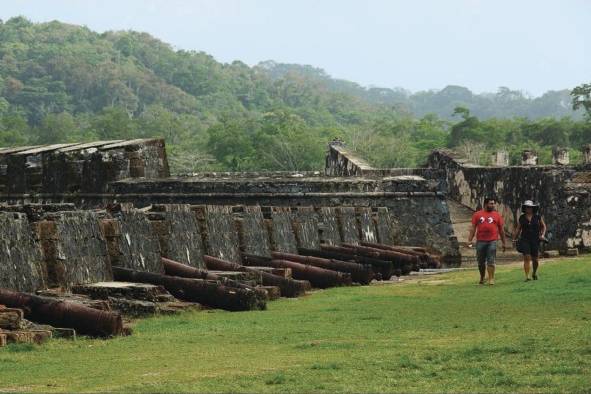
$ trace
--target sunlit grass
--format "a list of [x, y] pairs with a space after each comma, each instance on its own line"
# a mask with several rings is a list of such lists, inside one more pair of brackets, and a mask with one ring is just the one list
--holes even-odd
[[219, 311], [186, 313], [172, 317], [160, 317], [137, 321], [133, 336], [106, 340], [55, 340], [41, 346], [11, 346], [0, 351], [0, 391], [219, 391], [302, 391], [503, 392], [590, 392], [591, 386], [591, 259], [580, 258], [542, 265], [539, 281], [524, 283], [518, 266], [500, 267], [496, 286], [476, 286], [476, 272], [470, 271], [431, 276], [394, 285], [342, 288], [320, 291], [300, 299], [284, 299], [270, 304], [267, 311], [234, 313]]

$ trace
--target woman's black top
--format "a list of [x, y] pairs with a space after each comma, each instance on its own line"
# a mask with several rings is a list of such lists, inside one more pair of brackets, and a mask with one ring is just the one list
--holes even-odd
[[521, 238], [531, 241], [538, 241], [539, 239], [541, 226], [540, 221], [541, 223], [541, 216], [537, 214], [534, 214], [531, 219], [531, 221], [528, 221], [525, 214], [522, 214], [519, 218], [519, 223], [521, 226]]

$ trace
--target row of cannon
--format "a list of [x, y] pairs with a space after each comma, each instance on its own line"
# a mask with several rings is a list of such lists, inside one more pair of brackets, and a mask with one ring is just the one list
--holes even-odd
[[[412, 271], [417, 271], [423, 268], [440, 268], [440, 259], [423, 248], [403, 246], [393, 246], [367, 242], [356, 244], [343, 243], [339, 246], [321, 244], [319, 249], [298, 248], [298, 254], [273, 251], [269, 257], [242, 253], [241, 264], [206, 255], [202, 258], [206, 269], [193, 267], [162, 257], [164, 273], [145, 272], [118, 266], [112, 266], [114, 281], [141, 283], [161, 286], [177, 299], [197, 303], [207, 307], [232, 311], [263, 310], [272, 294], [288, 297], [300, 297], [313, 288], [323, 289], [354, 284], [367, 285], [374, 280], [389, 280], [394, 276], [408, 275]], [[10, 308], [21, 308], [26, 318], [38, 323], [75, 329], [79, 334], [101, 337], [120, 335], [126, 332], [120, 312], [100, 310], [63, 300], [0, 289], [0, 303]], [[258, 279], [254, 282], [228, 278], [228, 273], [252, 273]], [[273, 269], [283, 274], [278, 276]]]

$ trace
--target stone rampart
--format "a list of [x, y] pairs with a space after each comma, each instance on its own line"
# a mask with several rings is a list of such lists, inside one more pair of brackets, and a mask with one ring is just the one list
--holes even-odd
[[545, 218], [551, 243], [548, 247], [563, 250], [568, 248], [591, 249], [591, 168], [587, 166], [570, 166], [564, 165], [546, 166], [532, 165], [501, 167], [487, 167], [470, 164], [452, 152], [444, 150], [438, 150], [433, 152], [429, 158], [429, 166], [445, 171], [449, 193], [449, 197], [473, 209], [481, 208], [484, 197], [493, 196], [499, 201], [498, 209], [505, 219], [507, 231], [511, 232], [520, 213], [521, 204], [526, 200], [532, 200], [540, 203], [541, 211]]
[[329, 150], [326, 156], [325, 171], [325, 175], [330, 176], [362, 176], [364, 170], [371, 170], [372, 168], [370, 164], [364, 160], [358, 157], [341, 142], [334, 141], [329, 144]]
[[85, 194], [95, 195], [103, 193], [110, 182], [128, 178], [160, 178], [170, 176], [163, 139], [141, 139], [126, 141], [102, 141], [82, 144], [70, 143], [18, 148], [0, 149], [0, 195], [4, 201], [16, 203], [43, 202], [73, 202], [83, 206]]

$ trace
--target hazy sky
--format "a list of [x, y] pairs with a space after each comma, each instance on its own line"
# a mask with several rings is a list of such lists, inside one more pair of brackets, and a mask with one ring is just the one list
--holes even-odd
[[477, 92], [494, 91], [501, 85], [538, 95], [547, 90], [569, 88], [591, 80], [591, 0], [585, 0], [309, 0], [0, 0], [0, 18], [5, 20], [13, 16], [22, 15], [34, 21], [58, 20], [87, 26], [96, 31], [133, 29], [148, 32], [180, 49], [205, 51], [224, 63], [239, 59], [250, 65], [271, 59], [281, 62], [308, 64], [325, 69], [330, 75], [369, 85], [406, 88], [412, 91], [443, 87], [449, 84], [463, 85]]

